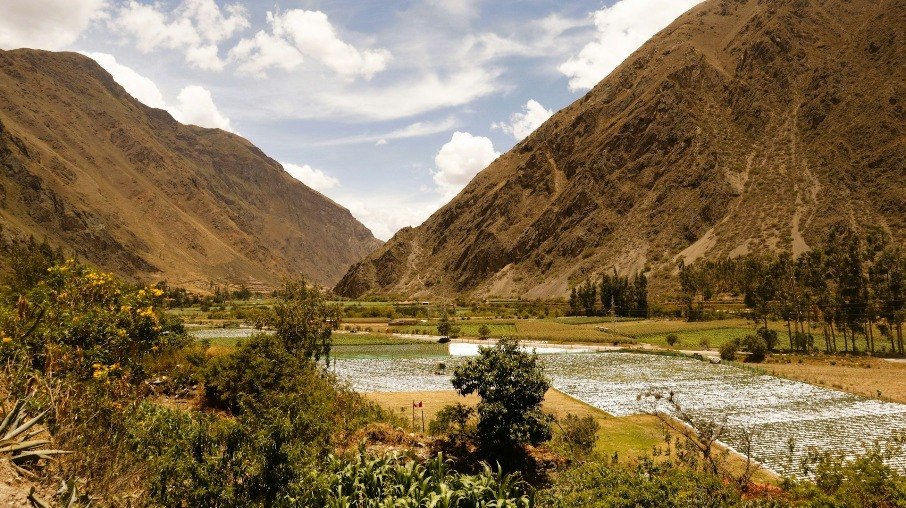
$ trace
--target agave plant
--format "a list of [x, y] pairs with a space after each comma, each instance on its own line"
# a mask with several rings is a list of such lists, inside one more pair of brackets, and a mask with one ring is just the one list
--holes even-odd
[[5, 416], [0, 424], [0, 457], [7, 459], [16, 470], [27, 476], [35, 475], [25, 467], [34, 465], [43, 459], [50, 460], [53, 456], [68, 453], [67, 451], [41, 448], [51, 442], [45, 439], [33, 439], [46, 430], [38, 424], [47, 412], [42, 412], [36, 416], [29, 418], [23, 409], [27, 401], [26, 399], [19, 399]]

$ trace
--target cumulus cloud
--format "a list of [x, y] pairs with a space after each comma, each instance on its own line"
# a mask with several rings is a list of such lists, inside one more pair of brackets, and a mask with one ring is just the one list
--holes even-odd
[[491, 128], [512, 135], [517, 141], [521, 141], [543, 124], [548, 119], [553, 115], [553, 111], [546, 108], [538, 102], [534, 100], [529, 100], [523, 107], [523, 111], [512, 114], [509, 123], [501, 122], [496, 122], [492, 124]]
[[104, 9], [107, 0], [15, 0], [4, 2], [0, 13], [0, 48], [11, 49], [23, 47], [50, 50], [58, 50], [66, 47], [75, 42], [92, 21], [105, 17]]
[[380, 194], [366, 195], [360, 194], [339, 196], [334, 200], [348, 209], [354, 217], [370, 229], [375, 237], [384, 241], [388, 240], [399, 230], [404, 227], [420, 225], [435, 211], [445, 203], [445, 198], [427, 193], [408, 193], [400, 195], [388, 194]]
[[139, 74], [130, 67], [120, 64], [113, 55], [95, 52], [84, 52], [83, 54], [94, 60], [112, 75], [110, 76], [132, 96], [144, 104], [153, 108], [166, 109], [166, 103], [160, 90], [152, 80]]
[[301, 165], [284, 162], [279, 162], [283, 167], [291, 176], [312, 188], [322, 193], [339, 186], [340, 182], [337, 178], [333, 177], [318, 169], [312, 168], [309, 164]]
[[219, 56], [218, 44], [250, 25], [244, 7], [238, 4], [231, 4], [222, 8], [213, 0], [185, 0], [170, 12], [165, 12], [159, 4], [146, 4], [131, 0], [116, 10], [109, 25], [127, 37], [134, 39], [137, 47], [141, 51], [147, 53], [159, 47], [184, 50], [187, 63], [204, 70], [222, 70], [225, 62]]
[[138, 73], [131, 68], [118, 62], [114, 56], [106, 53], [94, 53], [86, 52], [85, 55], [93, 59], [106, 70], [110, 73], [114, 80], [136, 99], [148, 106], [166, 110], [178, 121], [185, 124], [191, 124], [211, 128], [218, 128], [228, 131], [233, 132], [229, 119], [220, 112], [208, 90], [200, 86], [195, 85], [184, 87], [179, 93], [176, 99], [176, 104], [168, 104], [157, 85], [150, 79]]
[[291, 70], [301, 65], [306, 57], [318, 62], [347, 79], [359, 77], [369, 80], [377, 73], [385, 69], [391, 60], [390, 52], [383, 49], [372, 49], [360, 50], [341, 39], [324, 12], [294, 9], [283, 12], [267, 12], [269, 31], [259, 31], [254, 37], [241, 39], [229, 53], [230, 59], [240, 62], [238, 70], [259, 77], [265, 77], [267, 69], [274, 68]]
[[220, 112], [213, 100], [211, 92], [201, 86], [193, 85], [185, 87], [178, 93], [176, 106], [167, 108], [174, 118], [182, 123], [211, 128], [219, 128], [223, 130], [233, 132], [230, 120]]
[[436, 172], [433, 174], [433, 178], [439, 189], [446, 197], [451, 198], [457, 194], [477, 173], [486, 167], [501, 154], [494, 150], [491, 140], [486, 137], [474, 136], [470, 133], [457, 131], [452, 136], [451, 140], [442, 146], [435, 157]]
[[588, 44], [577, 54], [559, 66], [559, 70], [569, 78], [569, 86], [572, 91], [592, 88], [611, 72], [645, 42], [685, 12], [703, 0], [622, 0], [612, 5], [597, 11], [592, 15], [597, 31], [596, 39]]

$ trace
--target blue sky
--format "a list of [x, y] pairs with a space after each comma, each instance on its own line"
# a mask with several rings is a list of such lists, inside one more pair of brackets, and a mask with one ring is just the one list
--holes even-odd
[[387, 239], [402, 226], [417, 225], [456, 194], [479, 171], [542, 123], [549, 115], [577, 99], [647, 39], [700, 0], [549, 1], [545, 0], [500, 1], [465, 0], [365, 1], [69, 0], [13, 0], [0, 4], [0, 48], [28, 47], [82, 52], [96, 59], [134, 96], [150, 106], [164, 108], [182, 122], [227, 129], [244, 136], [280, 162], [292, 174], [349, 209], [380, 238]]

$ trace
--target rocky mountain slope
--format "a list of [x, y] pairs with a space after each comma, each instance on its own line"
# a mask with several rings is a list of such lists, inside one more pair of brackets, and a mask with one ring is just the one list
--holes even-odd
[[144, 106], [126, 93], [98, 64], [83, 55], [29, 50], [0, 51], [0, 223], [8, 235], [34, 235], [102, 267], [129, 276], [153, 281], [165, 279], [174, 284], [205, 289], [211, 281], [273, 285], [285, 276], [302, 274], [321, 284], [334, 284], [350, 265], [382, 244], [345, 209], [289, 176], [280, 165], [242, 137], [224, 131], [180, 124], [164, 111]]
[[626, 274], [643, 268], [668, 277], [680, 259], [734, 255], [768, 249], [800, 252], [822, 240], [831, 224], [841, 221], [860, 227], [875, 225], [886, 228], [900, 242], [906, 234], [906, 161], [904, 113], [906, 0], [707, 0], [650, 40], [586, 95], [562, 111], [483, 171], [454, 199], [419, 227], [404, 230], [348, 272], [335, 289], [341, 294], [390, 293], [405, 295], [458, 294], [541, 297], [564, 296], [575, 281], [614, 268]]

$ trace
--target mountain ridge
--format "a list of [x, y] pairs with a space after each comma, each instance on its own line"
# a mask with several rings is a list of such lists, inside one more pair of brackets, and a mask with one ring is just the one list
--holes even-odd
[[100, 65], [82, 54], [23, 50], [0, 51], [0, 223], [15, 234], [47, 238], [52, 243], [108, 270], [139, 279], [166, 279], [171, 283], [204, 290], [212, 282], [240, 283], [272, 287], [283, 277], [302, 275], [319, 284], [332, 285], [349, 266], [381, 243], [343, 207], [291, 177], [280, 165], [243, 137], [220, 130], [180, 124], [165, 111], [146, 106], [126, 93]]
[[832, 224], [843, 220], [858, 228], [880, 225], [902, 243], [906, 221], [906, 173], [902, 103], [904, 72], [897, 55], [903, 53], [903, 37], [897, 27], [906, 26], [906, 4], [902, 1], [801, 1], [709, 0], [692, 9], [650, 40], [584, 96], [560, 112], [475, 177], [462, 192], [419, 227], [403, 231], [349, 270], [335, 290], [346, 297], [367, 294], [563, 297], [578, 280], [614, 269], [627, 274], [641, 269], [670, 279], [677, 262], [771, 250], [800, 252], [821, 242]]

